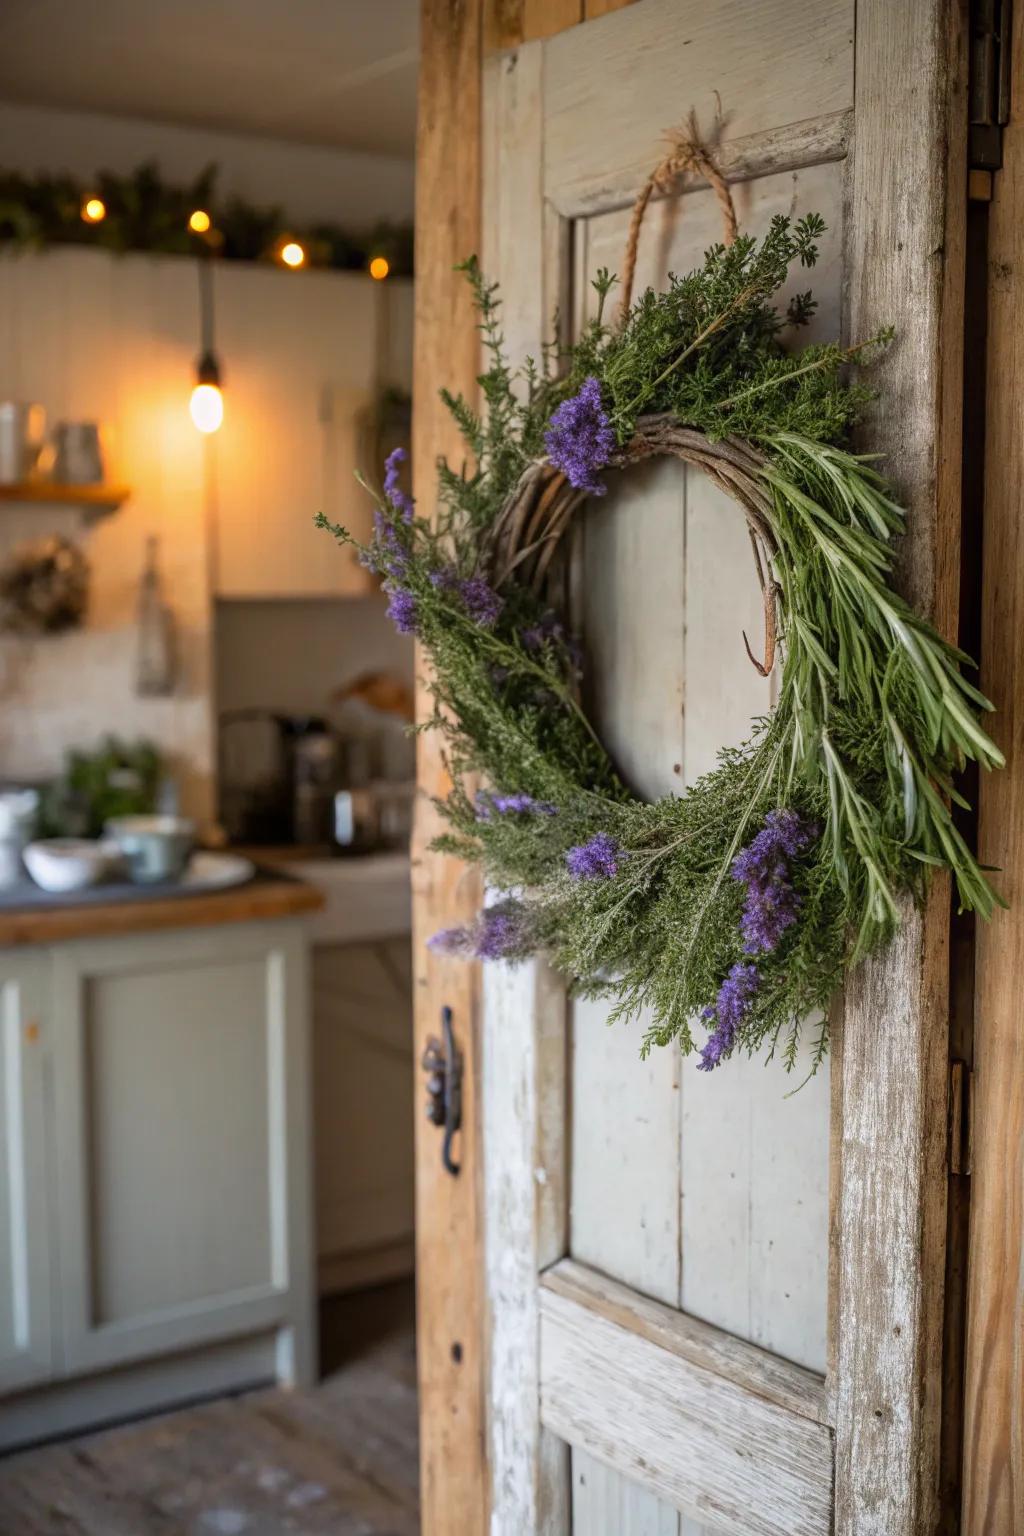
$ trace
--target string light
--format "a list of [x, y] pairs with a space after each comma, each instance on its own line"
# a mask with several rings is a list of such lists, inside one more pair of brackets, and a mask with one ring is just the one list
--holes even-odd
[[390, 267], [388, 260], [383, 256], [374, 256], [369, 264], [369, 270], [371, 277], [377, 280], [383, 280], [389, 275]]
[[290, 240], [283, 244], [280, 250], [280, 259], [288, 268], [297, 269], [304, 265], [306, 258], [306, 253], [304, 248], [298, 241]]
[[224, 416], [224, 405], [221, 387], [221, 369], [214, 348], [213, 286], [211, 257], [206, 256], [198, 262], [199, 287], [200, 291], [201, 353], [197, 363], [196, 382], [191, 395], [189, 407], [193, 423], [200, 432], [211, 435], [221, 427]]
[[207, 435], [216, 432], [222, 424], [224, 412], [223, 395], [218, 383], [198, 382], [192, 391], [189, 408], [193, 423], [198, 430]]
[[94, 224], [100, 222], [105, 218], [107, 210], [105, 204], [102, 199], [96, 196], [83, 196], [81, 203], [80, 211], [83, 221]]
[[209, 213], [202, 209], [197, 209], [192, 212], [188, 222], [189, 228], [195, 234], [206, 234], [210, 229], [212, 220]]

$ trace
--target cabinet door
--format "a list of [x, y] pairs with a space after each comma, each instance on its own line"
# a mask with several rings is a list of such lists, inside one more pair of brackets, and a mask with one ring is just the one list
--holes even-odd
[[7, 1393], [51, 1377], [52, 1367], [49, 1219], [47, 1199], [44, 1078], [46, 954], [38, 953], [15, 954], [7, 952], [0, 956], [0, 1392]]
[[407, 936], [373, 942], [317, 946], [313, 954], [315, 1181], [319, 1275], [321, 1293], [351, 1289], [412, 1272], [414, 1209], [411, 943]]
[[218, 596], [235, 598], [329, 596], [368, 590], [370, 578], [348, 549], [339, 549], [329, 535], [313, 527], [314, 516], [321, 511], [363, 538], [369, 531], [372, 503], [354, 478], [357, 468], [374, 478], [373, 413], [383, 359], [379, 356], [383, 338], [381, 286], [363, 274], [285, 271], [237, 264], [216, 274], [217, 338], [224, 365], [225, 416], [223, 426], [209, 444], [215, 502], [216, 549], [215, 586]]
[[67, 1371], [74, 1373], [275, 1327], [296, 1358], [281, 1360], [281, 1375], [307, 1377], [311, 1369], [308, 1059], [308, 1013], [305, 945], [301, 926], [285, 921], [67, 945], [54, 952], [56, 1107], [62, 1300]]

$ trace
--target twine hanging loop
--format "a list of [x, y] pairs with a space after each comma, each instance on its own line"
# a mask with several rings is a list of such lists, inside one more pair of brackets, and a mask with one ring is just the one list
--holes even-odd
[[682, 176], [693, 175], [705, 179], [714, 192], [722, 213], [724, 243], [728, 246], [734, 243], [738, 233], [736, 214], [729, 186], [700, 133], [695, 112], [692, 108], [685, 123], [666, 134], [669, 146], [666, 155], [652, 171], [637, 196], [632, 211], [620, 277], [622, 292], [618, 318], [620, 329], [624, 324], [630, 308], [641, 225], [650, 200], [655, 191], [667, 195]]
[[[631, 440], [612, 457], [611, 464], [620, 468], [657, 456], [673, 456], [699, 468], [742, 508], [746, 519], [764, 607], [764, 661], [757, 660], [744, 633], [743, 638], [749, 660], [763, 678], [772, 672], [779, 640], [777, 606], [781, 591], [772, 574], [772, 560], [776, 552], [770, 494], [763, 478], [764, 454], [753, 445], [736, 438], [712, 441], [704, 434], [664, 415], [641, 417]], [[495, 586], [499, 586], [514, 573], [537, 594], [542, 590], [554, 556], [585, 496], [547, 461], [538, 461], [526, 469], [493, 523], [483, 549], [483, 569]], [[701, 176], [713, 189], [722, 214], [724, 245], [732, 246], [739, 232], [730, 188], [699, 131], [693, 109], [684, 124], [668, 135], [668, 151], [646, 180], [634, 204], [622, 263], [619, 326], [625, 324], [630, 308], [641, 225], [652, 194], [670, 192], [682, 175]]]

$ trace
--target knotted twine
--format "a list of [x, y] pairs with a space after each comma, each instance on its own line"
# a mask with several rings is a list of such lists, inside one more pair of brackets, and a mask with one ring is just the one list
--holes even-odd
[[[742, 637], [752, 664], [764, 678], [773, 670], [778, 636], [776, 605], [781, 592], [771, 573], [771, 560], [776, 548], [771, 525], [772, 500], [761, 474], [766, 456], [752, 444], [733, 437], [712, 442], [707, 436], [667, 416], [640, 419], [634, 436], [611, 460], [620, 468], [655, 456], [673, 456], [696, 466], [743, 508], [764, 604], [765, 641], [763, 663], [754, 656], [745, 632]], [[517, 569], [535, 593], [542, 589], [553, 555], [585, 495], [544, 459], [529, 466], [494, 521], [484, 547], [484, 565], [497, 587]], [[699, 131], [692, 109], [685, 124], [667, 134], [669, 150], [647, 178], [634, 203], [620, 277], [623, 292], [618, 319], [621, 328], [630, 309], [641, 224], [653, 193], [668, 194], [682, 176], [701, 176], [713, 189], [722, 214], [724, 245], [732, 246], [739, 232], [730, 188]]]
[[[666, 133], [668, 152], [652, 171], [638, 194], [633, 206], [622, 263], [621, 281], [622, 293], [618, 316], [619, 329], [625, 325], [630, 309], [641, 227], [650, 200], [655, 191], [667, 196], [682, 177], [691, 176], [703, 178], [713, 190], [722, 214], [724, 246], [731, 246], [737, 238], [738, 226], [733, 199], [727, 182], [700, 133], [695, 111], [691, 108], [685, 123]], [[763, 561], [759, 542], [760, 533], [748, 516], [748, 530], [764, 606], [765, 639], [763, 664], [754, 656], [745, 631], [743, 637], [748, 657], [759, 673], [766, 678], [773, 668], [777, 644], [777, 601], [779, 590], [774, 580], [766, 579], [765, 566], [770, 564], [767, 553]]]

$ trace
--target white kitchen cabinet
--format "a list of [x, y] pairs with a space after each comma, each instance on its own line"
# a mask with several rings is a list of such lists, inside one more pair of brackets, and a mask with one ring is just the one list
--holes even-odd
[[414, 1117], [417, 1112], [413, 1048], [410, 860], [406, 853], [384, 852], [363, 859], [300, 860], [287, 867], [318, 890], [324, 902], [311, 919], [316, 1245], [320, 1294], [325, 1295], [366, 1287], [414, 1272]]
[[412, 1273], [414, 1265], [414, 1136], [411, 943], [407, 934], [368, 942], [319, 944], [313, 950], [315, 1182], [319, 1287], [322, 1295], [362, 1287]]
[[[308, 940], [301, 921], [275, 920], [61, 943], [29, 953], [0, 951], [5, 1185], [2, 1240], [3, 1375], [0, 1379], [0, 1447], [201, 1394], [269, 1379], [308, 1384], [315, 1376], [315, 1348], [309, 1080]], [[40, 1093], [38, 1055], [45, 1054], [52, 1095]]]
[[0, 968], [0, 1393], [15, 1391], [48, 1380], [54, 1368], [51, 1328], [49, 1202], [44, 1129], [44, 1059], [47, 973], [41, 957], [31, 952], [14, 956]]

